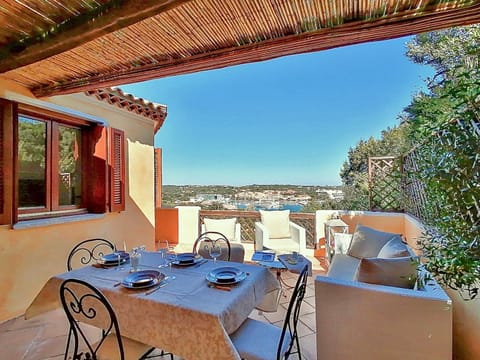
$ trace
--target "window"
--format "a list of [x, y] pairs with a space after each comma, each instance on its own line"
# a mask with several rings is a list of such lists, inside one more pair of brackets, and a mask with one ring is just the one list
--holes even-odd
[[125, 209], [125, 139], [122, 131], [63, 114], [0, 99], [0, 224], [15, 224], [18, 220], [61, 216], [88, 212], [95, 213], [104, 213], [108, 211], [121, 211]]
[[78, 208], [82, 205], [82, 160], [81, 151], [82, 145], [80, 128], [71, 127], [52, 120], [41, 120], [20, 114], [18, 118], [18, 198], [19, 214], [50, 211], [57, 211]]

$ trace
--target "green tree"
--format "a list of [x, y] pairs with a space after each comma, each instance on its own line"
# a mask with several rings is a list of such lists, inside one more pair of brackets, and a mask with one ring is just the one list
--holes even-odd
[[370, 157], [389, 156], [400, 156], [409, 148], [409, 144], [406, 140], [407, 125], [401, 125], [382, 131], [380, 139], [371, 137], [367, 140], [360, 140], [358, 144], [348, 152], [348, 158], [344, 163], [340, 173], [343, 185], [344, 198], [338, 205], [337, 209], [365, 210], [369, 209], [368, 158]]
[[402, 114], [402, 120], [409, 125], [410, 136], [417, 144], [417, 172], [408, 175], [417, 178], [424, 184], [426, 200], [424, 220], [428, 228], [420, 242], [424, 254], [428, 260], [426, 266], [443, 284], [455, 289], [467, 290], [471, 299], [477, 295], [480, 276], [480, 133], [480, 72], [479, 68], [480, 50], [480, 25], [445, 30], [417, 36], [408, 45], [407, 55], [415, 62], [431, 66], [436, 70], [434, 77], [428, 80], [428, 92], [418, 94]]

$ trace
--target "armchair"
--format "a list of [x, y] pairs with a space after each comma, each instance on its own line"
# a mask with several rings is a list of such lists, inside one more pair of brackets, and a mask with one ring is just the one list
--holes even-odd
[[201, 227], [201, 233], [203, 234], [207, 232], [214, 232], [221, 233], [230, 243], [231, 252], [230, 261], [244, 263], [245, 250], [241, 242], [241, 224], [237, 222], [237, 218], [217, 219], [204, 218]]
[[285, 253], [294, 251], [298, 251], [300, 253], [305, 253], [306, 249], [306, 232], [304, 228], [290, 221], [289, 217], [290, 213], [290, 210], [268, 211], [260, 210], [261, 222], [255, 222], [255, 249], [260, 251], [265, 249], [274, 250], [280, 253]]

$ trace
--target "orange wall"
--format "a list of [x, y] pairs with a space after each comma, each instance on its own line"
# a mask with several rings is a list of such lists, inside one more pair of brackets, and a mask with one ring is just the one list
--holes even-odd
[[167, 240], [169, 244], [178, 244], [178, 209], [174, 208], [157, 208], [155, 211], [155, 241], [157, 242], [161, 240]]
[[405, 235], [404, 222], [404, 215], [399, 213], [390, 213], [368, 212], [358, 212], [350, 211], [352, 212], [341, 213], [340, 215], [342, 220], [349, 225], [349, 232], [353, 233], [358, 224], [370, 227], [382, 231], [396, 233]]

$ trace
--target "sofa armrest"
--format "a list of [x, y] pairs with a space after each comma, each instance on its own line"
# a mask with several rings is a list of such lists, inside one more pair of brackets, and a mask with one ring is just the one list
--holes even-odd
[[315, 280], [317, 358], [324, 360], [342, 359], [346, 360], [369, 359], [375, 354], [376, 358], [387, 359], [452, 359], [452, 306], [450, 298], [442, 291], [420, 291], [335, 279], [330, 277], [318, 276]]
[[301, 253], [305, 253], [306, 247], [306, 229], [301, 226], [291, 221], [289, 223], [290, 228], [290, 232], [292, 240], [299, 244], [299, 252]]
[[255, 250], [259, 251], [263, 251], [264, 246], [267, 246], [269, 238], [269, 232], [267, 228], [260, 222], [255, 222]]

